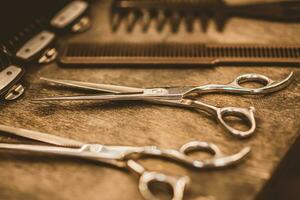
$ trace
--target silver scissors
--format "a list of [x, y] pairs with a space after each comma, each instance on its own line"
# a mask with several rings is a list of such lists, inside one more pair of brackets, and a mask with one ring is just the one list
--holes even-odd
[[[203, 110], [213, 115], [221, 125], [223, 127], [235, 136], [242, 138], [247, 137], [254, 133], [256, 126], [254, 114], [255, 109], [252, 107], [248, 108], [230, 107], [224, 107], [220, 108], [194, 99], [194, 96], [210, 93], [227, 93], [245, 95], [251, 95], [266, 94], [276, 92], [285, 88], [293, 81], [293, 71], [283, 81], [274, 81], [264, 75], [251, 73], [252, 74], [244, 74], [238, 77], [228, 84], [210, 84], [199, 86], [162, 87], [158, 88], [148, 88], [148, 89], [111, 85], [65, 80], [42, 78], [41, 79], [55, 85], [56, 84], [69, 87], [81, 89], [90, 90], [97, 92], [104, 92], [115, 93], [110, 95], [102, 94], [80, 96], [58, 97], [44, 98], [36, 99], [36, 101], [53, 101], [62, 100], [66, 101], [81, 100], [94, 100], [103, 101], [107, 100], [111, 101], [130, 100], [141, 100], [159, 104], [199, 109]], [[225, 116], [235, 116], [246, 122], [249, 127], [249, 129], [245, 131], [239, 130], [229, 125], [225, 120]], [[264, 85], [258, 88], [251, 88], [243, 87], [241, 84], [247, 82], [258, 82]]]
[[[183, 199], [185, 188], [189, 182], [189, 178], [186, 176], [173, 176], [158, 172], [152, 171], [148, 171], [141, 165], [134, 160], [148, 156], [162, 158], [182, 164], [197, 169], [216, 168], [220, 168], [236, 164], [244, 159], [251, 151], [250, 147], [246, 147], [236, 154], [230, 155], [223, 154], [217, 146], [211, 143], [196, 141], [190, 142], [182, 146], [179, 150], [171, 149], [164, 149], [154, 146], [135, 147], [131, 146], [110, 146], [99, 144], [89, 144], [48, 134], [38, 132], [24, 129], [0, 125], [0, 132], [9, 134], [46, 143], [52, 145], [16, 144], [0, 143], [0, 149], [5, 150], [23, 151], [58, 155], [63, 156], [77, 157], [98, 162], [105, 163], [121, 168], [126, 168], [139, 175], [139, 188], [140, 192], [145, 199], [153, 200], [157, 199], [149, 188], [149, 184], [157, 183], [161, 182], [170, 185], [173, 190], [173, 200], [179, 200]], [[194, 159], [187, 155], [190, 151], [202, 151], [209, 152], [213, 155], [211, 158], [199, 160]]]

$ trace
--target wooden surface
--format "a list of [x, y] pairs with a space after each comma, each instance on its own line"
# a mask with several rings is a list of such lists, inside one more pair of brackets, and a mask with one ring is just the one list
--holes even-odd
[[[299, 68], [283, 67], [226, 67], [204, 68], [82, 68], [61, 68], [54, 63], [44, 66], [28, 66], [25, 84], [27, 91], [23, 98], [13, 103], [1, 103], [0, 108], [0, 117], [3, 124], [41, 131], [82, 141], [112, 145], [156, 145], [167, 148], [178, 148], [183, 144], [192, 140], [201, 140], [215, 143], [227, 154], [235, 153], [245, 146], [252, 146], [252, 154], [244, 163], [223, 170], [199, 171], [177, 165], [169, 162], [157, 160], [147, 160], [142, 162], [148, 169], [190, 176], [192, 181], [185, 199], [199, 200], [204, 199], [217, 199], [228, 200], [253, 199], [270, 177], [272, 173], [295, 139], [300, 126], [300, 72]], [[243, 141], [232, 137], [221, 128], [212, 117], [200, 112], [166, 106], [152, 105], [140, 102], [114, 103], [83, 102], [53, 103], [35, 103], [29, 100], [39, 97], [59, 95], [78, 94], [78, 91], [68, 91], [47, 86], [40, 81], [38, 77], [64, 78], [85, 81], [143, 87], [185, 85], [197, 85], [209, 83], [227, 83], [240, 74], [253, 72], [264, 74], [275, 80], [282, 79], [292, 71], [296, 72], [295, 81], [286, 89], [277, 93], [261, 96], [251, 96], [211, 95], [200, 98], [204, 101], [221, 106], [255, 107], [258, 126], [254, 136]], [[122, 200], [142, 199], [137, 187], [138, 178], [127, 171], [74, 159], [59, 158], [51, 156], [0, 152], [0, 199], [57, 199]], [[285, 24], [232, 18], [222, 33], [217, 32], [212, 23], [206, 34], [198, 31], [191, 33], [181, 32], [174, 35], [167, 30], [162, 33], [154, 31], [144, 34], [137, 27], [131, 35], [123, 30], [112, 34], [107, 23], [108, 11], [104, 9], [110, 4], [105, 1], [95, 3], [90, 13], [94, 20], [92, 30], [87, 33], [65, 38], [78, 41], [130, 41], [134, 42], [149, 41], [215, 42], [256, 43], [299, 43], [300, 24]], [[1, 137], [0, 141], [13, 141], [5, 137]]]

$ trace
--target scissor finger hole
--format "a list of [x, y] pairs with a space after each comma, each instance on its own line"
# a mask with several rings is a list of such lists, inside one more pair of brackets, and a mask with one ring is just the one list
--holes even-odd
[[[256, 126], [256, 124], [254, 116], [255, 109], [253, 107], [247, 108], [226, 107], [221, 109], [217, 110], [218, 119], [222, 126], [227, 129], [230, 133], [238, 137], [242, 138], [250, 136], [255, 130]], [[246, 128], [247, 126], [247, 130], [243, 131], [244, 127]]]
[[169, 177], [163, 174], [158, 173], [154, 172], [145, 172], [142, 176], [141, 178], [139, 187], [142, 195], [143, 195], [145, 199], [155, 199], [153, 200], [160, 199], [173, 199], [175, 190], [172, 180], [169, 180]]
[[251, 123], [245, 115], [232, 112], [233, 113], [224, 113], [222, 116], [222, 118], [227, 125], [237, 130], [242, 131], [246, 131], [250, 129], [251, 127]]
[[205, 160], [210, 159], [216, 154], [214, 150], [207, 148], [197, 148], [199, 149], [193, 148], [195, 149], [192, 149], [187, 152], [184, 153], [189, 156], [191, 158], [195, 160]]
[[257, 81], [244, 81], [246, 82], [239, 83], [239, 87], [240, 86], [244, 88], [255, 89], [261, 88], [267, 86], [267, 84]]
[[181, 147], [180, 151], [185, 154], [194, 158], [197, 160], [203, 160], [211, 158], [211, 156], [214, 156], [222, 153], [220, 152], [219, 148], [216, 145], [209, 143], [199, 141], [195, 141], [193, 142], [188, 143]]
[[261, 75], [248, 74], [240, 76], [236, 79], [236, 82], [240, 87], [252, 89], [257, 89], [270, 85], [273, 81], [268, 78], [268, 77]]
[[148, 183], [148, 187], [151, 193], [158, 199], [167, 200], [171, 200], [173, 198], [174, 194], [174, 192], [172, 186], [168, 183], [155, 180], [153, 180]]

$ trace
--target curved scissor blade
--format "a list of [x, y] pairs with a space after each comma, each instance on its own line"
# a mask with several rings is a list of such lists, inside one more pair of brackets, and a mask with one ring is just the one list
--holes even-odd
[[111, 85], [107, 84], [100, 84], [85, 82], [75, 81], [69, 80], [53, 79], [41, 77], [40, 79], [50, 83], [69, 87], [87, 90], [90, 90], [102, 92], [121, 93], [141, 93], [145, 90], [141, 88], [128, 87], [126, 86]]

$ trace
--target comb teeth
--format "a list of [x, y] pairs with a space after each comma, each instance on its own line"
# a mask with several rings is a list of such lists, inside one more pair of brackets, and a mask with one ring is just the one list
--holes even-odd
[[214, 45], [194, 44], [170, 43], [166, 44], [156, 43], [140, 44], [122, 43], [92, 44], [72, 43], [66, 46], [62, 52], [61, 62], [65, 64], [177, 64], [202, 64], [211, 65], [225, 63], [241, 63], [245, 64], [254, 63], [300, 63], [300, 46], [279, 46], [245, 45]]
[[[117, 31], [122, 21], [126, 24], [128, 33], [132, 31], [135, 24], [142, 24], [142, 31], [147, 31], [149, 26], [150, 21], [154, 20], [157, 21], [157, 31], [162, 31], [166, 24], [170, 24], [172, 32], [178, 32], [179, 22], [184, 22], [187, 31], [192, 31], [194, 27], [193, 21], [200, 21], [201, 27], [203, 31], [207, 31], [208, 22], [211, 18], [215, 21], [218, 31], [222, 31], [229, 17], [239, 17], [261, 19], [270, 21], [299, 22], [300, 20], [300, 1], [281, 1], [273, 3], [256, 3], [240, 5], [228, 5], [222, 0], [114, 0], [111, 8], [112, 17], [111, 26], [113, 31]], [[136, 22], [142, 22], [140, 23], [134, 23]]]
[[113, 31], [117, 31], [122, 21], [126, 22], [127, 31], [130, 32], [133, 30], [135, 23], [131, 23], [133, 17], [135, 22], [140, 21], [144, 32], [148, 30], [150, 22], [154, 19], [158, 22], [156, 27], [158, 31], [162, 31], [166, 24], [170, 24], [173, 32], [177, 32], [180, 22], [188, 12], [189, 17], [187, 17], [186, 26], [187, 30], [191, 32], [191, 21], [201, 13], [205, 13], [206, 17], [210, 18], [212, 14], [212, 11], [216, 6], [219, 7], [224, 5], [222, 0], [180, 0], [182, 1], [174, 0], [115, 0], [112, 6], [112, 11], [113, 19], [111, 25]]

